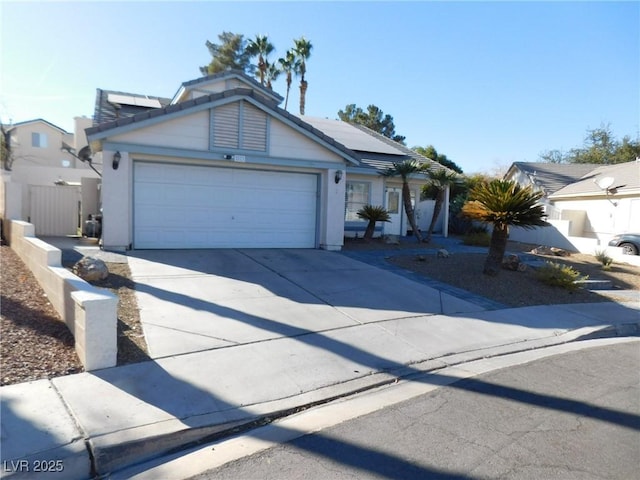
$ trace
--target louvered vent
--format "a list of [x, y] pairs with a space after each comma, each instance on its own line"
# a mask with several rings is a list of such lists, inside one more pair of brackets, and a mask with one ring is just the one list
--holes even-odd
[[213, 121], [213, 143], [215, 147], [220, 147], [239, 148], [239, 129], [240, 107], [240, 103], [236, 102], [214, 108]]
[[259, 109], [245, 102], [236, 102], [214, 108], [212, 116], [212, 147], [217, 147], [260, 151], [264, 153], [267, 149], [267, 114]]
[[242, 145], [241, 148], [251, 150], [266, 151], [266, 141], [267, 119], [266, 113], [250, 105], [245, 103], [243, 113]]

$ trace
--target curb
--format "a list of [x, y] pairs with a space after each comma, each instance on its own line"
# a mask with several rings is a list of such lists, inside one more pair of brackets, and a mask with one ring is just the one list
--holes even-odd
[[[120, 438], [98, 438], [88, 440], [92, 450], [93, 470], [97, 475], [108, 475], [112, 478], [128, 478], [117, 475], [138, 465], [192, 449], [264, 426], [306, 410], [328, 404], [346, 398], [417, 377], [481, 360], [496, 359], [502, 357], [586, 340], [640, 336], [640, 322], [615, 325], [607, 325], [580, 328], [547, 338], [522, 341], [424, 360], [388, 371], [383, 371], [288, 398], [250, 406], [255, 414], [229, 422], [204, 424], [200, 427], [184, 429], [184, 424], [175, 419], [175, 431], [136, 437], [129, 442], [122, 442]], [[203, 416], [214, 422], [216, 416]], [[164, 425], [165, 430], [170, 430], [172, 425]], [[442, 384], [451, 383], [441, 379]]]

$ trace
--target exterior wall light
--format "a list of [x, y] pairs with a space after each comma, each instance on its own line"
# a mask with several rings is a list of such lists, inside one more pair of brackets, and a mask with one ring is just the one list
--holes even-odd
[[342, 170], [337, 170], [335, 174], [334, 180], [337, 185], [340, 181], [343, 175], [343, 174]]
[[122, 157], [120, 152], [118, 151], [116, 151], [113, 156], [112, 163], [112, 167], [115, 171], [116, 170], [118, 169], [121, 158]]

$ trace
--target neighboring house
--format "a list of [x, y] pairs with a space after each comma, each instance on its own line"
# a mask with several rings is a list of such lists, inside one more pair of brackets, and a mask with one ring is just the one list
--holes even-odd
[[[250, 248], [256, 247], [341, 249], [346, 229], [364, 229], [365, 224], [355, 217], [355, 212], [366, 203], [394, 207], [402, 201], [395, 193], [401, 186], [399, 179], [385, 179], [378, 174], [384, 167], [413, 156], [353, 126], [344, 123], [294, 116], [279, 107], [282, 97], [241, 72], [228, 71], [184, 83], [167, 105], [166, 99], [98, 90], [96, 119], [111, 115], [111, 119], [86, 130], [93, 153], [103, 161], [103, 246], [113, 249], [184, 248]], [[392, 232], [403, 233], [407, 230], [399, 206]], [[114, 111], [113, 102], [143, 110], [128, 116], [123, 107]], [[425, 181], [423, 177], [412, 185], [417, 200], [420, 187]]]
[[609, 165], [580, 164], [514, 163], [504, 177], [508, 179], [514, 179], [523, 185], [533, 185], [536, 190], [543, 191], [545, 195], [541, 201], [545, 207], [551, 227], [537, 229], [532, 231], [513, 229], [510, 237], [517, 240], [561, 247], [592, 254], [597, 247], [605, 247], [612, 236], [619, 233], [632, 232], [640, 232], [640, 161]]
[[552, 203], [549, 199], [549, 195], [566, 186], [577, 181], [594, 169], [594, 165], [588, 164], [564, 164], [533, 162], [514, 162], [504, 176], [505, 180], [514, 180], [522, 186], [531, 186], [535, 192], [541, 191], [544, 195], [541, 200], [547, 211]]
[[[84, 129], [91, 125], [91, 119], [79, 116], [75, 120], [75, 135], [43, 119], [38, 119], [17, 123], [8, 128], [12, 162], [10, 171], [3, 171], [2, 177], [3, 183], [1, 214], [3, 219], [17, 219], [29, 221], [35, 225], [36, 235], [76, 235], [82, 224], [82, 205], [88, 208], [86, 213], [96, 213], [98, 206], [98, 183], [99, 175], [86, 163], [81, 161], [68, 150], [78, 152], [82, 147], [87, 145]], [[81, 187], [83, 180], [90, 186], [83, 195]]]
[[573, 213], [576, 232], [581, 231], [581, 236], [599, 239], [605, 245], [614, 234], [631, 232], [640, 234], [640, 161], [634, 161], [620, 164], [598, 166], [578, 181], [570, 184], [556, 191], [549, 197], [560, 217], [566, 217], [569, 211]]

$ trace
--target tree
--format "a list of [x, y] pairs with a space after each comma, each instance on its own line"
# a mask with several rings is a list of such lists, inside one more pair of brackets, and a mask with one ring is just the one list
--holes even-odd
[[543, 196], [542, 192], [534, 192], [529, 185], [523, 188], [517, 182], [496, 179], [488, 183], [480, 183], [471, 193], [471, 200], [465, 203], [462, 210], [465, 215], [472, 219], [493, 224], [493, 229], [489, 251], [484, 266], [483, 273], [495, 277], [500, 271], [506, 247], [510, 225], [530, 229], [536, 226], [547, 226], [548, 224], [544, 219], [544, 209], [537, 201]]
[[294, 51], [296, 59], [294, 66], [294, 71], [300, 78], [300, 114], [305, 115], [306, 94], [308, 87], [308, 83], [305, 77], [306, 73], [306, 62], [310, 57], [313, 46], [310, 42], [303, 37], [294, 40]]
[[266, 35], [256, 35], [255, 39], [249, 40], [246, 47], [246, 52], [251, 58], [258, 57], [257, 71], [257, 75], [260, 80], [261, 85], [265, 87], [265, 82], [267, 75], [267, 71], [269, 67], [268, 56], [270, 54], [274, 51], [275, 47], [273, 45], [268, 39]]
[[273, 90], [273, 82], [275, 82], [282, 72], [275, 63], [267, 62], [265, 75], [267, 88]]
[[286, 83], [287, 85], [284, 110], [287, 110], [289, 95], [292, 82], [292, 75], [294, 71], [295, 67], [296, 59], [295, 53], [291, 50], [287, 50], [287, 51], [284, 57], [279, 59], [278, 62], [280, 64], [280, 68], [281, 72], [285, 73], [286, 77]]
[[382, 175], [388, 177], [400, 176], [402, 180], [402, 195], [405, 212], [408, 219], [414, 235], [420, 243], [422, 240], [422, 236], [417, 226], [414, 208], [411, 202], [410, 187], [409, 189], [408, 179], [410, 175], [421, 172], [422, 168], [421, 164], [413, 160], [406, 160], [399, 163], [394, 163], [393, 167], [389, 167]]
[[405, 136], [396, 135], [394, 121], [392, 116], [384, 113], [380, 108], [372, 104], [368, 106], [366, 112], [354, 104], [348, 104], [345, 109], [338, 112], [338, 117], [343, 121], [354, 124], [360, 124], [393, 140], [404, 145], [405, 141]]
[[603, 124], [599, 128], [588, 130], [582, 148], [574, 148], [565, 153], [560, 150], [549, 150], [542, 153], [539, 156], [542, 161], [553, 163], [605, 164], [611, 164], [622, 163], [633, 161], [640, 156], [640, 138], [633, 140], [628, 136], [623, 137], [622, 141], [617, 140], [612, 132], [609, 124]]
[[11, 147], [11, 137], [10, 132], [3, 123], [0, 123], [0, 146], [1, 168], [8, 171], [11, 171], [14, 159], [13, 154]]
[[444, 203], [446, 190], [455, 184], [459, 182], [459, 177], [457, 173], [445, 169], [427, 170], [428, 185], [432, 187], [436, 191], [433, 215], [428, 230], [427, 235], [424, 241], [428, 243], [431, 241], [432, 233], [441, 210]]
[[238, 70], [249, 73], [253, 73], [253, 68], [250, 64], [250, 55], [247, 51], [246, 46], [246, 42], [243, 35], [229, 32], [224, 32], [217, 36], [221, 44], [217, 44], [207, 41], [206, 45], [212, 57], [211, 62], [206, 66], [200, 68], [202, 75], [209, 75], [221, 72], [230, 69]]
[[458, 166], [455, 162], [447, 158], [447, 155], [439, 154], [433, 145], [429, 145], [426, 147], [422, 147], [418, 146], [411, 148], [416, 152], [460, 174], [464, 173], [463, 172], [462, 168]]
[[376, 222], [389, 222], [391, 219], [388, 211], [381, 206], [364, 205], [357, 213], [358, 217], [368, 221], [364, 236], [364, 241], [369, 241], [372, 239], [375, 229]]

